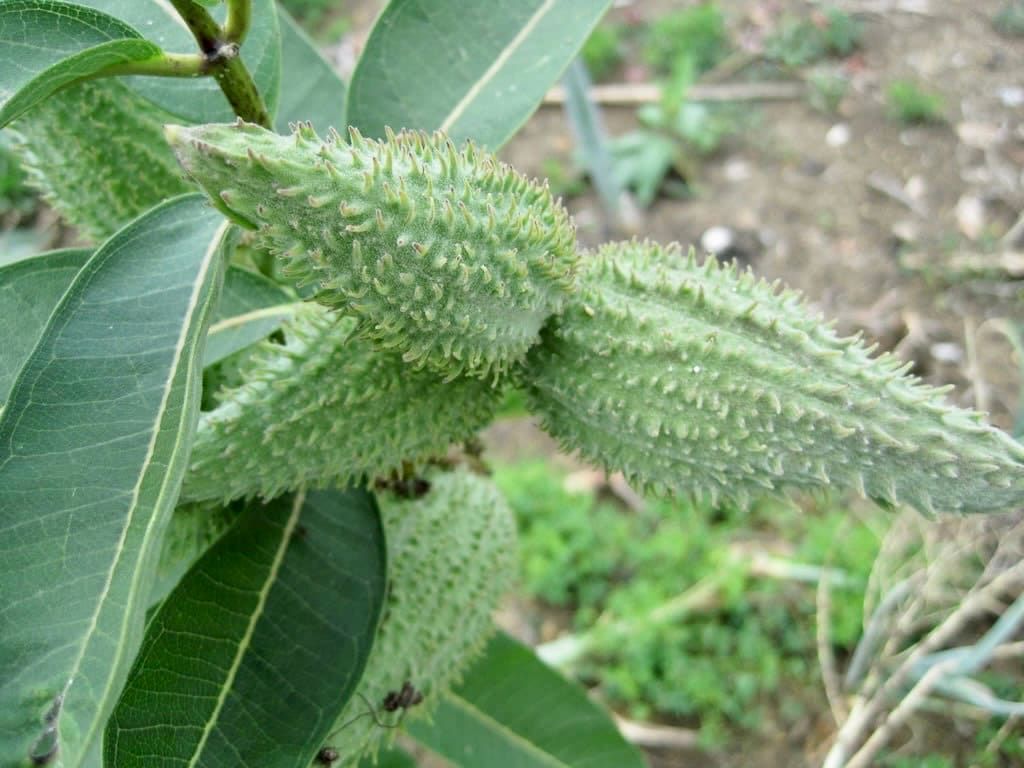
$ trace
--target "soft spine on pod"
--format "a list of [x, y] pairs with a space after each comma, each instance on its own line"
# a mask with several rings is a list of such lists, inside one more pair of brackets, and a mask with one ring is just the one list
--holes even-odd
[[443, 134], [404, 133], [379, 141], [363, 138], [353, 129], [349, 145], [334, 132], [322, 142], [309, 125], [299, 125], [288, 138], [242, 122], [233, 125], [167, 126], [167, 136], [182, 165], [228, 217], [259, 232], [261, 242], [286, 261], [291, 273], [320, 284], [319, 301], [362, 318], [361, 332], [385, 347], [397, 349], [407, 362], [430, 366], [449, 375], [501, 372], [520, 359], [538, 339], [538, 330], [573, 289], [577, 261], [574, 230], [564, 209], [553, 199], [547, 187], [533, 183], [471, 144], [459, 151]]
[[982, 415], [949, 406], [942, 396], [947, 390], [924, 386], [905, 374], [909, 365], [888, 354], [877, 357], [856, 338], [841, 338], [804, 309], [798, 296], [708, 259], [701, 265], [675, 248], [634, 242], [607, 245], [590, 259], [578, 299], [545, 331], [543, 343], [530, 352], [524, 375], [534, 409], [562, 444], [625, 474], [641, 486], [663, 493], [708, 495], [746, 501], [751, 495], [783, 487], [851, 486], [884, 504], [908, 503], [925, 512], [999, 510], [1024, 503], [1024, 447], [984, 421]]
[[[375, 752], [382, 739], [393, 737], [395, 731], [383, 729], [372, 718], [364, 716], [368, 701], [378, 708], [386, 695], [409, 682], [424, 695], [423, 703], [405, 712], [404, 719], [428, 716], [444, 691], [454, 684], [493, 631], [492, 614], [510, 583], [517, 557], [514, 516], [497, 488], [487, 479], [461, 469], [448, 473], [438, 472], [427, 476], [431, 488], [424, 497], [407, 501], [388, 494], [378, 495], [387, 546], [389, 593], [376, 639], [359, 687], [336, 721], [338, 730], [326, 743], [337, 751], [343, 766], [355, 764], [362, 755]], [[394, 720], [397, 716], [378, 711], [378, 717]]]
[[352, 336], [354, 322], [316, 304], [307, 304], [281, 328], [286, 343], [263, 342], [240, 363], [239, 386], [218, 393], [219, 406], [201, 415], [181, 496], [181, 502], [259, 496], [270, 498], [304, 484], [322, 486], [382, 475], [446, 451], [452, 442], [469, 438], [490, 419], [500, 398], [500, 391], [481, 379], [460, 378], [446, 384], [432, 371], [411, 372], [398, 355], [374, 349], [368, 341]]
[[119, 81], [104, 80], [77, 84], [50, 96], [13, 124], [20, 152], [33, 182], [62, 216], [96, 241], [104, 240], [128, 222], [163, 200], [189, 191], [190, 185], [183, 177], [173, 154], [162, 140], [163, 125], [170, 118], [167, 114]]

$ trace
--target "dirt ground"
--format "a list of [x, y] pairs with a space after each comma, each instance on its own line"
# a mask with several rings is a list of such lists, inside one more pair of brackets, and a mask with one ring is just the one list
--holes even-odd
[[[915, 372], [933, 384], [955, 384], [951, 399], [988, 412], [998, 426], [1009, 427], [1018, 408], [1021, 363], [999, 329], [1003, 322], [1024, 322], [1024, 238], [1011, 236], [1024, 205], [1024, 38], [1000, 37], [990, 22], [1004, 0], [837, 0], [833, 5], [857, 15], [866, 29], [861, 50], [840, 63], [851, 83], [837, 114], [822, 114], [802, 99], [749, 103], [754, 126], [701, 166], [694, 197], [683, 200], [662, 198], [643, 214], [635, 234], [664, 242], [697, 243], [709, 227], [729, 227], [743, 245], [737, 256], [768, 280], [778, 279], [804, 292], [811, 303], [845, 332], [861, 331], [915, 364]], [[808, 765], [834, 726], [825, 714], [800, 732], [783, 733], [776, 743], [741, 745], [734, 754], [714, 758], [699, 752], [650, 753], [655, 768], [695, 766], [793, 767]], [[541, 177], [545, 160], [570, 161], [574, 145], [565, 116], [558, 105], [545, 105], [536, 113], [501, 154], [519, 170]], [[944, 97], [946, 123], [909, 128], [886, 116], [885, 86], [897, 77], [915, 80]], [[759, 33], [785, 13], [805, 13], [812, 4], [791, 0], [727, 0], [721, 3], [734, 37], [755, 46]], [[594, 247], [609, 237], [596, 196], [568, 199], [582, 242]], [[520, 424], [497, 425], [489, 442], [512, 453], [552, 451], [551, 445]], [[647, 18], [691, 4], [682, 0], [636, 0], [616, 3], [615, 15]], [[617, 136], [635, 127], [634, 106], [603, 105], [608, 132]], [[372, 20], [372, 3], [359, 3], [355, 31]], [[938, 729], [926, 738], [935, 746], [961, 736]]]

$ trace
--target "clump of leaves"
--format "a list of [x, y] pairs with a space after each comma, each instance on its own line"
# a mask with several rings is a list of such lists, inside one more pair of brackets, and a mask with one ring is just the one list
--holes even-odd
[[812, 18], [785, 18], [779, 28], [765, 41], [765, 56], [770, 60], [778, 61], [789, 67], [801, 67], [819, 60], [827, 56], [847, 56], [858, 47], [863, 35], [863, 27], [860, 21], [843, 11], [835, 8], [830, 8]]
[[911, 80], [900, 79], [890, 83], [886, 90], [886, 100], [889, 117], [905, 124], [920, 124], [943, 122], [944, 99], [940, 95], [924, 88]]
[[[614, 171], [622, 185], [634, 191], [638, 203], [646, 208], [652, 204], [662, 189], [680, 195], [687, 194], [697, 176], [700, 161], [714, 154], [726, 139], [739, 133], [745, 124], [740, 112], [732, 105], [689, 101], [686, 94], [698, 74], [693, 58], [685, 57], [678, 62], [672, 78], [663, 88], [660, 102], [643, 106], [636, 113], [644, 128], [622, 135], [611, 142]], [[673, 171], [677, 178], [673, 184]]]
[[624, 58], [622, 29], [620, 25], [604, 23], [598, 26], [587, 39], [581, 51], [581, 55], [591, 77], [597, 81], [605, 80], [620, 66]]
[[807, 97], [810, 104], [813, 108], [826, 113], [835, 113], [838, 109], [849, 88], [849, 80], [840, 72], [828, 69], [818, 69], [810, 73], [807, 80], [809, 88]]
[[671, 74], [682, 58], [690, 58], [697, 74], [708, 71], [726, 57], [730, 46], [724, 15], [716, 2], [703, 2], [697, 5], [656, 18], [651, 24], [643, 46], [643, 53], [646, 60], [658, 74]]

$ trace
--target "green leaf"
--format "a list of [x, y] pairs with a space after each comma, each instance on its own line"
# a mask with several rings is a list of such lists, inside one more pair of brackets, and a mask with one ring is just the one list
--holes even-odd
[[66, 290], [13, 386], [0, 423], [0, 669], [0, 766], [20, 766], [53, 755], [64, 768], [84, 766], [113, 707], [139, 641], [155, 556], [179, 490], [198, 413], [202, 344], [221, 279], [221, 217], [197, 195], [169, 200], [127, 226], [98, 249]]
[[679, 154], [679, 147], [675, 141], [658, 132], [643, 130], [635, 130], [612, 140], [611, 146], [613, 170], [618, 184], [633, 190], [641, 207], [649, 207], [654, 201], [667, 175], [675, 165]]
[[238, 519], [243, 505], [237, 503], [225, 505], [218, 502], [201, 502], [176, 506], [162, 540], [160, 554], [156, 563], [154, 579], [147, 602], [147, 611], [152, 612], [153, 607], [158, 605], [174, 590], [188, 571]]
[[472, 139], [495, 150], [511, 137], [539, 104], [548, 88], [555, 83], [610, 5], [610, 0], [525, 0], [483, 3], [460, 0], [392, 0], [377, 20], [349, 85], [348, 120], [367, 136], [383, 137], [385, 127], [446, 131], [454, 140]]
[[323, 136], [331, 126], [341, 131], [345, 126], [345, 111], [346, 85], [330, 64], [322, 57], [316, 46], [282, 6], [278, 8], [281, 34], [281, 57], [282, 81], [288, 85], [281, 93], [275, 127], [279, 133], [287, 133], [290, 122], [311, 121], [316, 130]]
[[284, 320], [293, 315], [298, 304], [295, 297], [280, 285], [261, 275], [233, 265], [227, 272], [219, 304], [212, 324], [210, 328], [203, 360], [204, 367], [216, 363], [266, 337], [280, 326]]
[[444, 696], [430, 725], [419, 720], [407, 727], [413, 737], [457, 766], [472, 768], [485, 764], [490, 768], [552, 768], [582, 766], [589, 768], [643, 768], [646, 764], [639, 751], [623, 738], [607, 714], [587, 697], [586, 693], [538, 660], [531, 650], [500, 632], [490, 642], [483, 657], [472, 666], [461, 683]]
[[90, 249], [67, 249], [40, 254], [0, 268], [0, 328], [4, 329], [4, 343], [0, 345], [0, 406], [5, 402], [18, 372], [39, 339], [53, 310], [76, 275], [92, 253]]
[[[196, 123], [234, 121], [234, 114], [214, 78], [132, 77], [125, 79], [136, 92], [183, 120]], [[196, 41], [168, 0], [77, 0], [80, 4], [94, 8], [121, 19], [143, 33], [146, 38], [159, 44], [163, 50], [178, 53], [193, 53], [198, 51]], [[271, 113], [276, 109], [281, 77], [280, 37], [274, 0], [253, 0], [252, 25], [241, 47], [241, 58], [247, 66]], [[219, 8], [211, 9], [211, 15], [222, 23], [227, 11], [222, 3]]]
[[0, 4], [0, 127], [4, 126], [59, 89], [73, 82], [86, 78], [111, 65], [148, 59], [161, 55], [161, 49], [153, 43], [142, 39], [135, 29], [116, 18], [78, 5], [50, 0], [8, 0]]
[[416, 760], [404, 750], [398, 747], [392, 747], [392, 748], [384, 750], [374, 757], [365, 757], [359, 763], [359, 768], [416, 768], [417, 764]]
[[316, 755], [335, 717], [356, 688], [369, 654], [385, 594], [386, 566], [384, 538], [376, 502], [369, 492], [329, 491], [281, 497], [265, 506], [252, 501], [237, 522], [191, 569], [148, 626], [146, 639], [108, 728], [104, 748], [106, 764], [113, 766], [245, 766], [307, 768]]

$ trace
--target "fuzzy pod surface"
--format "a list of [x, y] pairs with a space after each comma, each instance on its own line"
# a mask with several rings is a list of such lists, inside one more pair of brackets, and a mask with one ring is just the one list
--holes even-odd
[[974, 413], [947, 405], [943, 389], [924, 386], [904, 373], [909, 366], [888, 353], [877, 357], [856, 338], [841, 338], [807, 311], [798, 296], [708, 259], [702, 265], [676, 248], [634, 242], [608, 245], [590, 258], [578, 300], [545, 331], [543, 343], [530, 352], [525, 372], [531, 404], [560, 443], [656, 492], [731, 498], [744, 502], [753, 495], [786, 487], [850, 486], [882, 504], [908, 503], [921, 511], [979, 512], [1000, 510], [1024, 503], [1024, 447]]
[[49, 97], [16, 121], [13, 127], [19, 151], [32, 181], [61, 215], [95, 241], [102, 242], [129, 221], [165, 199], [188, 192], [191, 188], [162, 137], [163, 126], [170, 116], [117, 80], [78, 83]]
[[239, 363], [239, 386], [219, 392], [217, 407], [201, 415], [181, 496], [181, 502], [260, 496], [270, 498], [305, 483], [315, 488], [384, 474], [446, 451], [450, 444], [470, 437], [491, 418], [502, 393], [485, 380], [460, 378], [445, 383], [433, 370], [411, 371], [397, 354], [376, 349], [367, 340], [352, 336], [355, 321], [314, 304], [307, 304], [283, 326], [284, 344], [264, 341]]
[[378, 494], [387, 545], [389, 593], [375, 642], [359, 687], [337, 720], [338, 731], [324, 743], [338, 752], [341, 766], [355, 765], [361, 756], [374, 753], [382, 740], [392, 738], [396, 731], [382, 728], [369, 716], [356, 717], [368, 711], [364, 698], [378, 709], [378, 718], [392, 725], [400, 715], [380, 710], [384, 697], [409, 682], [424, 695], [422, 703], [407, 710], [403, 720], [428, 716], [446, 689], [455, 684], [493, 631], [492, 614], [514, 575], [517, 555], [514, 515], [493, 482], [461, 468], [451, 472], [436, 472], [426, 475], [431, 487], [422, 498], [407, 500], [388, 494]]
[[191, 127], [167, 126], [167, 136], [184, 168], [228, 217], [258, 231], [267, 248], [286, 261], [291, 272], [320, 285], [319, 301], [362, 318], [361, 331], [381, 345], [399, 351], [407, 362], [430, 366], [449, 375], [501, 372], [520, 359], [538, 339], [539, 328], [573, 290], [577, 261], [574, 230], [564, 209], [546, 187], [532, 182], [469, 143], [459, 151], [443, 134], [403, 133], [380, 141], [365, 139], [353, 130], [348, 144], [335, 132], [322, 142], [308, 125], [297, 126], [288, 137], [242, 122]]

